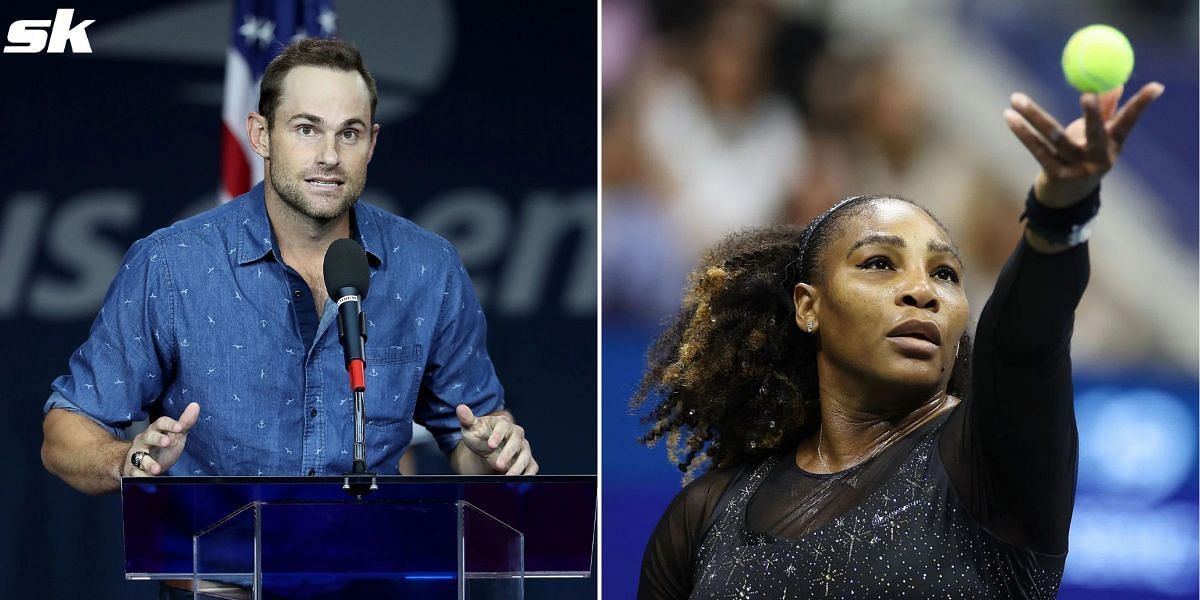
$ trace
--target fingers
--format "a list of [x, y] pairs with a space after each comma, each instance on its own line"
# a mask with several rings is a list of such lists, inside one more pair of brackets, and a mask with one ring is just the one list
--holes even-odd
[[1017, 92], [1011, 96], [1010, 101], [1013, 109], [1030, 124], [1033, 128], [1049, 145], [1053, 152], [1066, 162], [1075, 162], [1083, 156], [1083, 149], [1071, 141], [1065, 134], [1063, 127], [1057, 120], [1024, 94]]
[[147, 447], [154, 447], [165, 448], [170, 446], [175, 440], [174, 434], [153, 428], [149, 428], [142, 434], [142, 440]]
[[1013, 109], [1005, 109], [1004, 115], [1009, 128], [1030, 152], [1047, 173], [1057, 172], [1062, 166], [1057, 156], [1044, 139], [1036, 133], [1028, 121]]
[[[503, 427], [507, 436], [507, 442], [496, 458], [494, 465], [497, 470], [506, 470], [513, 464], [513, 459], [525, 446], [524, 428], [507, 421], [505, 421], [497, 425], [496, 429], [499, 430]], [[498, 447], [499, 441], [494, 431], [492, 437], [489, 441], [489, 446], [494, 447]], [[496, 445], [492, 445], [493, 440], [496, 440]]]
[[[139, 476], [155, 476], [159, 475], [163, 472], [163, 468], [161, 466], [151, 455], [147, 454], [142, 457], [141, 461], [141, 469], [131, 466], [133, 472], [132, 475], [136, 477]], [[137, 473], [139, 472], [143, 473], [140, 475]]]
[[[198, 403], [190, 403], [178, 421], [166, 416], [157, 419], [147, 427], [147, 429], [135, 437], [129, 453], [126, 457], [128, 465], [122, 470], [131, 476], [159, 475], [172, 465], [181, 453], [186, 440], [187, 432], [197, 421], [200, 409]], [[141, 459], [141, 469], [131, 464], [131, 459], [137, 452], [147, 452]], [[159, 463], [150, 453], [158, 454], [165, 460], [165, 464]]]
[[164, 432], [176, 432], [179, 426], [178, 422], [171, 418], [164, 415], [148, 425], [147, 431], [152, 430], [156, 430]]
[[[157, 476], [163, 473], [164, 469], [152, 456], [148, 451], [140, 448], [135, 444], [132, 451], [127, 454], [125, 463], [122, 471], [126, 476], [137, 477]], [[140, 467], [133, 465], [131, 457], [140, 452], [144, 453], [139, 461]]]
[[[522, 440], [522, 446], [519, 452], [515, 458], [511, 467], [506, 471], [505, 475], [528, 475], [536, 473], [537, 466], [532, 456], [531, 446], [527, 440]], [[533, 473], [529, 472], [532, 467]]]
[[488, 447], [492, 449], [496, 449], [509, 433], [515, 425], [507, 419], [495, 419], [491, 432], [488, 439]]
[[1120, 109], [1107, 126], [1108, 132], [1113, 141], [1119, 145], [1123, 144], [1145, 108], [1165, 91], [1164, 86], [1156, 81], [1144, 86]]
[[1121, 85], [1108, 91], [1099, 94], [1099, 103], [1101, 115], [1105, 121], [1111, 119], [1118, 105], [1125, 86]]
[[1109, 138], [1100, 109], [1098, 97], [1094, 94], [1084, 94], [1081, 99], [1081, 106], [1084, 111], [1086, 138], [1086, 155], [1088, 160], [1103, 164], [1108, 162], [1108, 146]]
[[468, 428], [473, 427], [477, 420], [468, 406], [461, 404], [456, 406], [456, 415], [458, 418], [462, 428]]
[[180, 416], [178, 420], [178, 425], [182, 428], [174, 430], [177, 432], [186, 432], [197, 422], [200, 412], [200, 407], [198, 403], [193, 402], [188, 404], [184, 411]]
[[185, 410], [179, 421], [163, 416], [151, 423], [144, 432], [140, 435], [147, 446], [152, 447], [166, 448], [183, 439], [190, 427], [194, 425], [199, 413], [199, 404], [191, 403]]

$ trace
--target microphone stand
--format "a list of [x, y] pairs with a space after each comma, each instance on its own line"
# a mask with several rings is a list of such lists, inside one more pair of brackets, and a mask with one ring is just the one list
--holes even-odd
[[353, 359], [350, 368], [350, 375], [354, 397], [354, 421], [355, 437], [353, 451], [354, 458], [351, 472], [343, 474], [343, 489], [360, 500], [365, 494], [378, 489], [375, 473], [371, 473], [366, 471], [365, 426], [365, 385], [363, 385], [363, 362], [359, 359]]
[[[348, 360], [347, 366], [354, 403], [354, 431], [353, 462], [351, 471], [343, 474], [343, 489], [360, 500], [366, 494], [378, 489], [375, 473], [367, 472], [365, 437], [365, 381], [363, 352], [359, 351], [358, 356]], [[357, 332], [340, 331], [343, 338], [348, 334], [358, 338], [357, 343], [360, 349], [365, 350], [365, 315], [359, 311]], [[346, 296], [338, 301], [338, 308], [351, 297], [357, 302], [359, 296]], [[339, 329], [343, 322], [339, 317]]]

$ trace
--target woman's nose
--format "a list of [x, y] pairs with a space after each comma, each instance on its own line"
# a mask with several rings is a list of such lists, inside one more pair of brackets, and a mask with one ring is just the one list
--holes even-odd
[[918, 281], [914, 280], [909, 282], [898, 291], [898, 304], [908, 306], [930, 310], [937, 311], [939, 307], [939, 303], [935, 291], [926, 279], [923, 277]]

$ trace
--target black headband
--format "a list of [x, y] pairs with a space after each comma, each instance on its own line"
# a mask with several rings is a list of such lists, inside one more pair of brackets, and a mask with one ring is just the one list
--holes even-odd
[[798, 276], [803, 276], [804, 259], [810, 243], [813, 236], [819, 227], [836, 211], [852, 202], [869, 199], [877, 198], [877, 196], [865, 195], [858, 195], [845, 198], [839, 201], [813, 219], [805, 229], [801, 243], [799, 261], [799, 271]]

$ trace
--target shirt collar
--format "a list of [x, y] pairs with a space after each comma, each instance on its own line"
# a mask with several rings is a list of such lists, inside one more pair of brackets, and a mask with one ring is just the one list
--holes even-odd
[[[261, 260], [272, 254], [279, 263], [284, 262], [276, 253], [277, 246], [265, 206], [264, 183], [259, 181], [251, 190], [233, 201], [241, 202], [237, 257], [239, 265], [244, 265]], [[384, 247], [378, 227], [371, 223], [370, 210], [360, 209], [362, 203], [356, 202], [351, 208], [351, 238], [355, 239], [365, 250], [369, 265], [378, 268], [382, 263], [382, 254], [377, 250]]]

